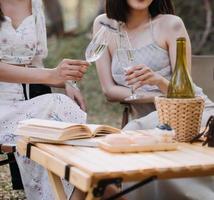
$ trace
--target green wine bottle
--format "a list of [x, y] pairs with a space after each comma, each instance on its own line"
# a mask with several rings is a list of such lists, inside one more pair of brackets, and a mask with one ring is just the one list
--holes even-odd
[[190, 75], [188, 71], [186, 56], [186, 38], [181, 37], [183, 38], [177, 38], [177, 55], [175, 68], [171, 79], [169, 84], [168, 89], [167, 98], [193, 98], [195, 97], [195, 93], [193, 87], [193, 83]]

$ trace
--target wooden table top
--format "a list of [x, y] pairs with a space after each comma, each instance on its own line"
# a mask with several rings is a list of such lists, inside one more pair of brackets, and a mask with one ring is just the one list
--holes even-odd
[[[70, 163], [71, 167], [71, 171], [69, 181], [83, 191], [88, 191], [91, 185], [100, 180], [107, 178], [116, 178], [118, 177], [123, 178], [123, 181], [137, 181], [150, 176], [156, 176], [161, 179], [181, 177], [190, 177], [199, 176], [214, 175], [214, 148], [202, 147], [200, 143], [196, 144], [179, 143], [177, 151], [169, 151], [149, 152], [121, 154], [108, 153], [98, 148], [80, 147], [61, 145], [57, 145], [37, 143], [31, 149], [31, 154], [30, 158], [56, 174], [61, 177], [63, 177], [65, 172], [65, 166]], [[18, 152], [22, 155], [26, 155], [27, 142], [20, 140], [17, 145]]]

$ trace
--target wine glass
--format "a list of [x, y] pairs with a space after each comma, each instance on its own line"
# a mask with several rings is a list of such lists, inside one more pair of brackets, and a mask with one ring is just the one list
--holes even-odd
[[[118, 45], [117, 54], [117, 58], [121, 66], [124, 70], [124, 74], [125, 73], [131, 68], [134, 66], [136, 66], [140, 63], [137, 62], [137, 56], [139, 56], [137, 51], [133, 49], [128, 36], [127, 31], [123, 30], [120, 29], [120, 30], [117, 36], [117, 47]], [[131, 92], [131, 96], [130, 96], [124, 99], [127, 100], [136, 100], [139, 96], [140, 95], [136, 94], [135, 90], [132, 85], [131, 87], [130, 85]]]
[[[92, 39], [88, 46], [87, 47], [85, 53], [85, 57], [87, 62], [91, 63], [96, 61], [101, 57], [108, 45], [109, 40], [111, 36], [107, 26], [103, 24], [99, 30]], [[68, 84], [75, 88], [78, 88], [77, 85], [76, 81], [68, 80], [70, 81], [67, 81]]]
[[[124, 71], [124, 74], [130, 69], [134, 66], [136, 66], [140, 63], [138, 63], [136, 58], [137, 56], [137, 52], [133, 49], [122, 48], [117, 50], [117, 57], [119, 62], [121, 66]], [[138, 98], [138, 94], [135, 91], [134, 87], [132, 85], [130, 86], [131, 92], [131, 96], [130, 96], [124, 99], [126, 100], [136, 100]]]
[[90, 63], [93, 62], [97, 61], [102, 55], [106, 49], [108, 45], [110, 37], [111, 37], [110, 32], [106, 26], [102, 25], [98, 32], [95, 35], [89, 44], [86, 49], [85, 54], [86, 61]]

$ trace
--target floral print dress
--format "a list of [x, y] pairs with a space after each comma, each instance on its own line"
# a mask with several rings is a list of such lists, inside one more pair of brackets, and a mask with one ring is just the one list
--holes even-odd
[[[76, 103], [67, 96], [60, 94], [50, 94], [39, 96], [29, 100], [25, 100], [23, 92], [23, 88], [21, 84], [2, 82], [0, 82], [0, 143], [15, 144], [17, 137], [13, 134], [19, 121], [22, 120], [32, 118], [39, 118], [70, 122], [79, 123], [86, 123], [86, 113], [82, 111]], [[0, 62], [17, 65], [27, 65], [32, 63], [39, 58], [45, 58], [47, 54], [47, 42], [44, 15], [42, 9], [42, 4], [41, 0], [32, 0], [32, 14], [23, 20], [23, 21], [16, 30], [13, 26], [10, 18], [5, 15], [5, 21], [2, 23], [0, 31]], [[30, 160], [17, 154], [16, 157], [20, 170], [27, 199], [34, 200], [50, 200], [54, 199], [49, 183], [46, 171], [42, 167]], [[71, 186], [65, 182], [63, 183], [69, 187], [64, 188], [68, 191], [66, 192], [71, 192]]]

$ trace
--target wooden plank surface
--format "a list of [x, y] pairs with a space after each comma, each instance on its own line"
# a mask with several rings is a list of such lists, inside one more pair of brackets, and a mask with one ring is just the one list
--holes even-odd
[[[64, 178], [65, 172], [65, 168], [68, 163], [67, 163], [63, 160], [53, 154], [50, 154], [39, 148], [32, 146], [31, 149], [31, 159], [35, 161], [39, 164], [43, 166], [48, 170], [52, 172], [60, 177]], [[70, 172], [69, 181], [73, 183], [76, 187], [83, 191], [87, 192], [91, 186], [91, 176], [88, 174], [82, 171], [78, 168], [74, 166], [72, 167], [71, 165]], [[17, 143], [17, 151], [22, 155], [26, 155], [26, 150], [27, 144], [25, 141], [21, 140]]]
[[[180, 143], [177, 151], [159, 152], [129, 153], [130, 154], [115, 154], [106, 152], [96, 148], [76, 147], [61, 145], [40, 144], [36, 144], [40, 150], [45, 151], [48, 158], [51, 155], [55, 157], [63, 162], [68, 163], [85, 173], [90, 177], [92, 182], [105, 178], [122, 177], [125, 181], [140, 180], [146, 177], [155, 175], [161, 178], [167, 178], [199, 176], [214, 175], [214, 148], [203, 147], [199, 144], [193, 145]], [[34, 157], [31, 158], [37, 162], [38, 162], [38, 158]]]

